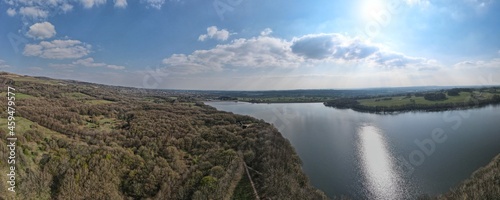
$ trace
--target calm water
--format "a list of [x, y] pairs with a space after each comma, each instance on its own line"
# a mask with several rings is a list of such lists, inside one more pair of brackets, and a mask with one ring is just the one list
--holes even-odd
[[484, 108], [461, 111], [403, 113], [395, 115], [381, 115], [357, 112], [349, 109], [338, 109], [326, 107], [319, 103], [269, 104], [254, 104], [238, 102], [207, 102], [207, 104], [222, 110], [259, 118], [275, 125], [280, 131], [293, 145], [303, 162], [303, 168], [314, 186], [322, 190], [329, 196], [347, 195], [356, 199], [414, 199], [420, 195], [442, 193], [469, 177], [473, 171], [486, 164], [496, 155], [500, 153], [500, 107], [489, 106]]

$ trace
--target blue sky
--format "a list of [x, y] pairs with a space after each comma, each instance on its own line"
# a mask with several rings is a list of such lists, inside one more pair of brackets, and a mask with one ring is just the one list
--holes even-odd
[[500, 2], [496, 0], [361, 0], [345, 1], [323, 0], [314, 1], [254, 0], [33, 0], [0, 0], [0, 70], [23, 74], [136, 87], [177, 89], [248, 90], [350, 88], [443, 85], [500, 85], [500, 12]]

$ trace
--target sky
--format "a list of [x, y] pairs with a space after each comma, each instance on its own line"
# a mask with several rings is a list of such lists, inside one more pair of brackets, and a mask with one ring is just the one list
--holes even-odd
[[500, 0], [317, 0], [313, 1], [253, 0], [0, 0], [0, 70], [19, 74], [85, 81], [113, 85], [160, 89], [230, 90], [333, 89], [422, 86], [445, 86], [500, 85]]

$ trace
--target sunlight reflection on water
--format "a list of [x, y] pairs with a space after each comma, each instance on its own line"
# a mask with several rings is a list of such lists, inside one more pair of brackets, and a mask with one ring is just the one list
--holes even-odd
[[362, 170], [364, 174], [366, 188], [368, 189], [367, 194], [371, 199], [403, 199], [404, 197], [401, 191], [402, 185], [400, 185], [401, 181], [401, 174], [396, 170], [395, 161], [392, 156], [384, 137], [381, 133], [381, 130], [374, 126], [365, 124], [359, 128], [358, 132], [359, 138], [358, 150], [360, 158]]

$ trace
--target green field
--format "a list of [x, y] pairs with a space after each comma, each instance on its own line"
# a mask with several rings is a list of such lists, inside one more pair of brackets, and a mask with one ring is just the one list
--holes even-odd
[[[30, 130], [34, 123], [31, 121], [21, 117], [17, 117], [16, 115], [15, 120], [15, 132], [18, 133], [23, 133], [27, 131], [28, 130]], [[3, 131], [7, 133], [10, 131], [7, 128], [7, 119], [2, 117], [1, 119], [0, 117], [0, 126]]]
[[78, 92], [73, 92], [71, 93], [63, 93], [62, 96], [70, 99], [74, 99], [82, 102], [86, 104], [93, 105], [105, 104], [114, 103], [113, 101], [106, 100], [100, 99], [96, 99], [95, 97], [85, 94]]
[[[46, 137], [50, 136], [59, 137], [67, 137], [57, 132], [51, 130], [39, 125], [38, 124], [27, 119], [22, 117], [16, 116], [15, 119], [15, 131], [16, 135], [24, 135], [25, 132], [29, 130], [36, 130]], [[6, 129], [8, 128], [7, 123], [7, 119], [5, 118], [0, 118], [0, 130], [5, 131], [3, 132], [7, 133], [11, 130]]]
[[[39, 160], [44, 151], [44, 148], [41, 141], [43, 139], [56, 139], [61, 138], [68, 139], [67, 136], [51, 130], [39, 125], [38, 124], [27, 119], [22, 117], [15, 117], [15, 122], [14, 137], [16, 137], [21, 145], [17, 147], [18, 151], [22, 151], [24, 153], [19, 155], [25, 156], [30, 159], [25, 159], [25, 161], [31, 163], [20, 167], [23, 169], [29, 166], [37, 166], [35, 165]], [[0, 118], [0, 130], [8, 135], [10, 132], [7, 125], [8, 120], [4, 118]], [[30, 130], [34, 130], [37, 132], [26, 133]]]
[[95, 100], [87, 100], [86, 99], [85, 104], [96, 105], [103, 104], [107, 104], [114, 103], [113, 101], [103, 100], [97, 99], [93, 99]]
[[31, 99], [36, 97], [26, 94], [20, 93], [16, 93], [16, 95], [15, 95], [17, 100], [27, 99]]
[[[423, 98], [425, 97], [417, 97], [413, 95], [409, 98], [405, 96], [383, 97], [357, 100], [361, 105], [368, 106], [386, 106], [384, 107], [397, 106], [408, 105], [412, 104], [425, 105], [431, 105], [445, 103], [468, 103], [471, 99], [471, 92], [460, 92], [460, 96], [452, 96], [446, 95], [447, 99], [442, 101], [430, 101]], [[474, 91], [472, 94], [477, 99], [483, 100], [491, 98], [494, 94], [489, 92], [485, 92], [481, 93]], [[392, 98], [389, 100], [384, 100], [384, 98]]]
[[86, 100], [95, 99], [94, 97], [78, 92], [73, 92], [71, 93], [63, 93], [62, 96], [73, 99], [80, 100]]
[[[27, 94], [19, 93], [13, 93], [15, 94], [15, 98], [16, 100], [29, 99], [35, 98], [36, 97]], [[7, 92], [1, 92], [0, 95], [3, 99], [5, 97], [6, 99], [7, 95]]]
[[84, 117], [83, 115], [85, 121], [84, 122], [84, 127], [101, 131], [109, 132], [109, 131], [113, 130], [114, 127], [116, 123], [117, 119], [111, 118], [107, 118], [103, 116], [99, 116], [93, 117], [86, 115]]

